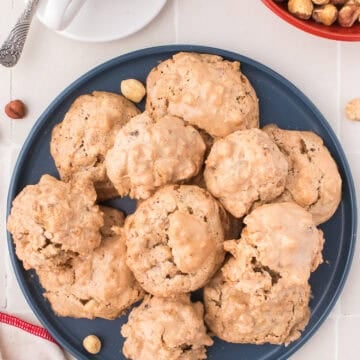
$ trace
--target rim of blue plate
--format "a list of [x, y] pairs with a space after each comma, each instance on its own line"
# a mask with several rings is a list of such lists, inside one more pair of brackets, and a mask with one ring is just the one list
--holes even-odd
[[[110, 68], [141, 56], [154, 55], [166, 52], [174, 52], [187, 51], [209, 53], [214, 53], [225, 58], [237, 57], [246, 63], [250, 63], [257, 68], [273, 77], [292, 92], [295, 95], [311, 110], [326, 130], [340, 156], [349, 187], [349, 195], [352, 207], [351, 218], [351, 223], [352, 227], [351, 232], [352, 236], [350, 242], [344, 269], [334, 295], [331, 299], [326, 307], [312, 327], [307, 330], [295, 344], [286, 353], [281, 355], [277, 360], [284, 360], [294, 353], [311, 338], [325, 320], [334, 306], [340, 295], [343, 289], [350, 270], [354, 254], [357, 232], [357, 212], [356, 195], [354, 183], [350, 167], [345, 154], [339, 141], [331, 126], [310, 99], [288, 80], [270, 68], [257, 61], [234, 52], [213, 47], [197, 45], [176, 44], [152, 47], [141, 49], [116, 57], [97, 66], [83, 75], [73, 82], [54, 99], [37, 120], [28, 135], [22, 147], [13, 170], [9, 187], [7, 202], [7, 218], [10, 213], [12, 202], [16, 195], [16, 188], [21, 168], [24, 160], [23, 155], [27, 153], [32, 144], [32, 140], [43, 125], [47, 118], [48, 114], [58, 107], [65, 97], [66, 97], [76, 88], [80, 86], [93, 77]], [[62, 336], [47, 318], [43, 316], [38, 304], [32, 301], [31, 294], [21, 273], [23, 270], [21, 263], [17, 260], [11, 236], [7, 231], [8, 248], [10, 255], [12, 266], [15, 272], [16, 278], [28, 304], [41, 323], [51, 334], [62, 347], [80, 359], [84, 356], [75, 348], [62, 340]]]

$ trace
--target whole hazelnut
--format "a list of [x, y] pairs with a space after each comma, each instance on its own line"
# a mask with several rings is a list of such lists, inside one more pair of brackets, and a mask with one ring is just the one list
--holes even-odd
[[128, 98], [127, 99], [136, 103], [140, 103], [144, 97], [146, 93], [146, 90], [144, 86], [139, 80], [135, 79], [128, 79], [121, 81], [121, 86], [120, 84], [121, 91], [124, 97]]
[[5, 112], [7, 116], [13, 119], [22, 119], [26, 114], [26, 109], [24, 103], [20, 100], [14, 100], [10, 102], [5, 106]]
[[355, 1], [350, 0], [343, 6], [339, 12], [338, 19], [339, 24], [344, 27], [350, 27], [359, 19], [360, 15], [360, 4]]
[[305, 19], [306, 20], [310, 18], [312, 14], [314, 7], [312, 0], [289, 0], [288, 4], [288, 8], [289, 12], [293, 14], [295, 16], [301, 19]]
[[333, 24], [336, 20], [338, 15], [338, 11], [335, 5], [329, 4], [325, 4], [327, 5], [320, 6], [314, 9], [312, 16], [312, 17], [316, 22], [324, 24], [324, 25], [329, 26]]
[[101, 348], [101, 342], [99, 338], [95, 335], [89, 335], [85, 337], [83, 341], [83, 346], [88, 352], [92, 354], [96, 354], [100, 352]]

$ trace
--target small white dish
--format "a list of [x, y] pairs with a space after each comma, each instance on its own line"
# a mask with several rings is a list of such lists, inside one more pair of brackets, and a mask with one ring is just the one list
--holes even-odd
[[[64, 36], [75, 40], [87, 42], [107, 42], [123, 38], [137, 32], [151, 22], [160, 12], [166, 3], [166, 0], [88, 0], [84, 5], [68, 27], [58, 33]], [[41, 0], [38, 7], [37, 15], [40, 21], [46, 25], [44, 18], [45, 11], [48, 0]]]

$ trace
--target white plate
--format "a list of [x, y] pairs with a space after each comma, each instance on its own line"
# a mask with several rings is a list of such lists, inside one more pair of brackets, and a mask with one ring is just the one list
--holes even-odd
[[[83, 6], [80, 11], [70, 25], [65, 30], [57, 32], [66, 37], [76, 40], [88, 42], [107, 42], [126, 37], [140, 30], [153, 20], [165, 5], [166, 0], [88, 0]], [[44, 23], [43, 18], [47, 0], [41, 0], [37, 14], [40, 21]]]

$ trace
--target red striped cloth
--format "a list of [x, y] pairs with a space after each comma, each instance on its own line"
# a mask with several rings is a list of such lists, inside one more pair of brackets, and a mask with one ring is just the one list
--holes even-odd
[[27, 332], [57, 344], [53, 337], [50, 334], [47, 330], [39, 326], [31, 324], [16, 317], [2, 312], [0, 312], [0, 323], [4, 323], [21, 329]]

